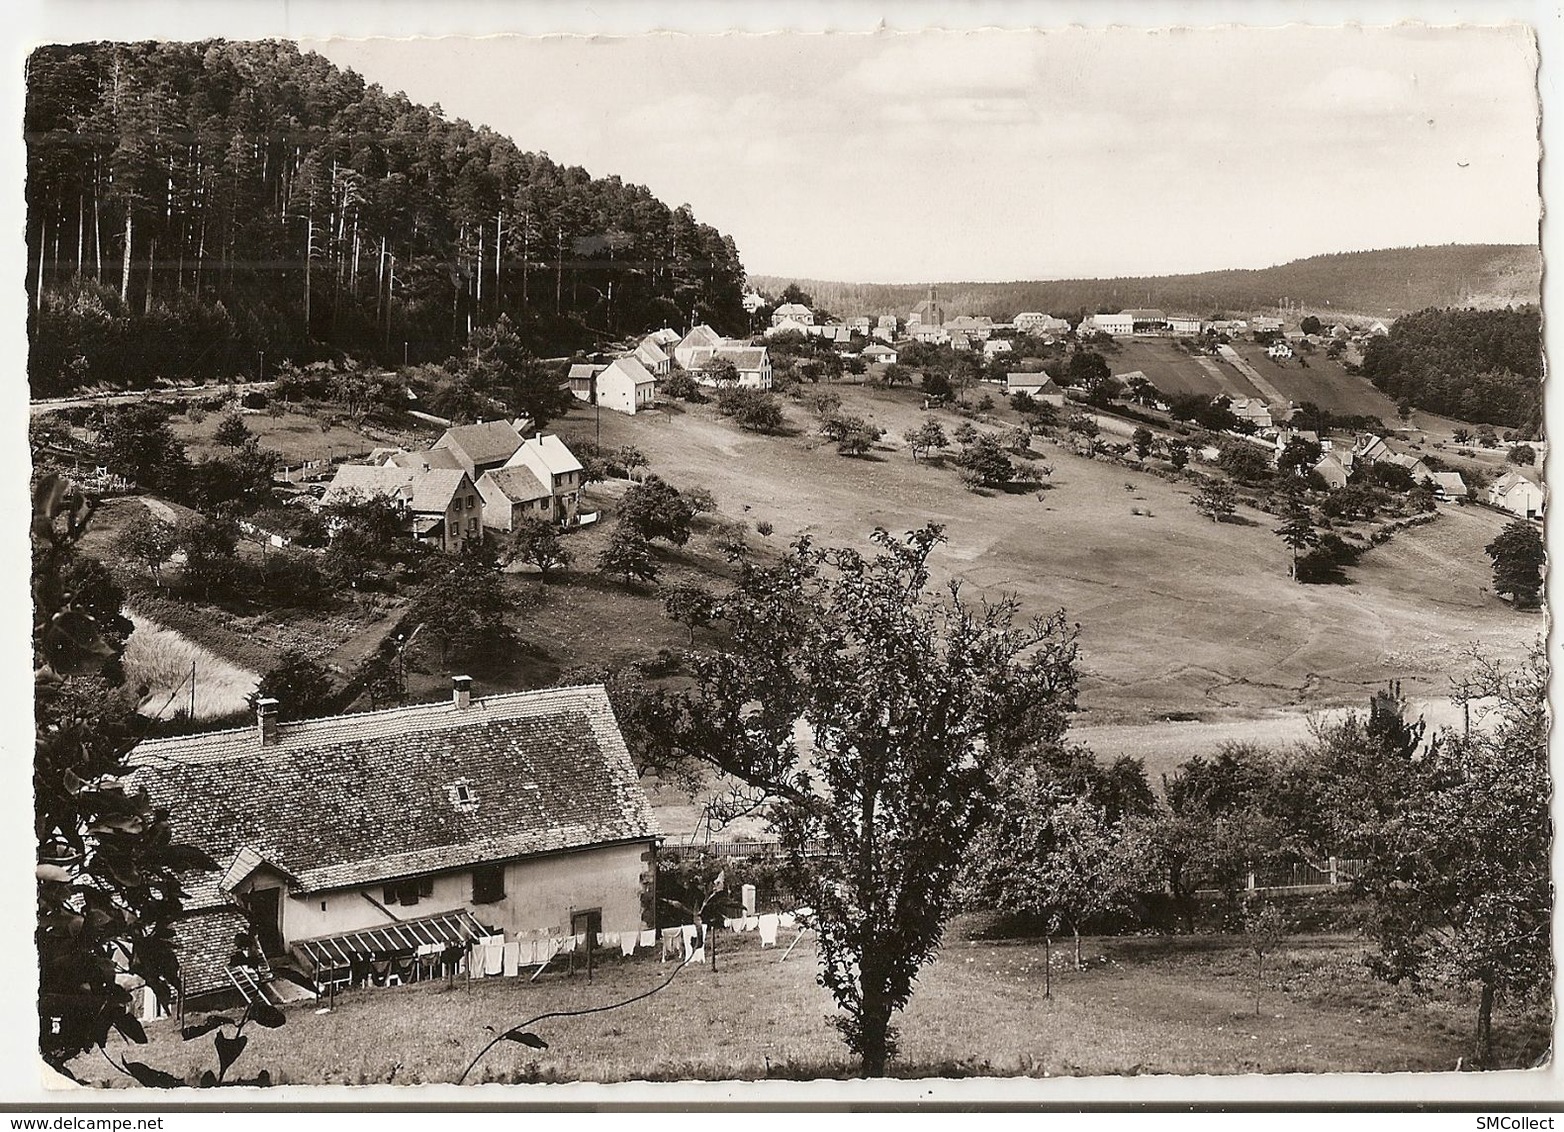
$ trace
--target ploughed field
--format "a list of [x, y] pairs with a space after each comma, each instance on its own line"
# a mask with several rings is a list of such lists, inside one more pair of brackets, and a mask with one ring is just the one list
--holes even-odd
[[[921, 411], [921, 394], [838, 384], [844, 411], [869, 418], [888, 433], [868, 459], [844, 458], [819, 436], [812, 413], [788, 402], [793, 436], [745, 434], [706, 405], [630, 417], [601, 413], [602, 446], [635, 445], [649, 457], [651, 469], [679, 487], [710, 487], [724, 515], [774, 525], [773, 544], [807, 533], [821, 544], [866, 546], [875, 526], [901, 533], [929, 521], [943, 524], [948, 540], [931, 562], [937, 584], [960, 579], [970, 598], [1013, 595], [1024, 617], [1063, 609], [1081, 628], [1083, 725], [1158, 722], [1170, 717], [1220, 720], [1362, 703], [1373, 689], [1397, 678], [1411, 698], [1445, 697], [1464, 648], [1475, 644], [1500, 657], [1517, 657], [1542, 626], [1540, 615], [1519, 614], [1488, 592], [1492, 566], [1482, 550], [1504, 524], [1504, 517], [1480, 507], [1441, 507], [1439, 521], [1402, 532], [1365, 555], [1346, 586], [1304, 586], [1293, 583], [1274, 517], [1241, 506], [1236, 522], [1212, 523], [1193, 509], [1192, 487], [1075, 454], [1041, 439], [1034, 446], [1053, 471], [1042, 490], [978, 495], [964, 490], [951, 467], [913, 459], [900, 436], [932, 414], [951, 432], [962, 418], [945, 410]], [[568, 440], [596, 437], [595, 412], [578, 408], [555, 427]], [[1004, 427], [1016, 418], [1004, 408], [987, 427]]]
[[[899, 1025], [902, 1051], [890, 1069], [897, 1076], [1006, 1076], [1039, 1078], [1063, 1075], [1449, 1071], [1469, 1048], [1477, 1007], [1453, 994], [1419, 995], [1372, 980], [1362, 962], [1365, 943], [1345, 936], [1297, 936], [1266, 957], [1256, 1013], [1255, 959], [1239, 936], [1086, 939], [1085, 970], [1075, 971], [1069, 946], [1053, 941], [1051, 997], [1045, 997], [1043, 940], [977, 941], [953, 930], [934, 963], [925, 968]], [[844, 1077], [853, 1075], [852, 1063], [828, 1019], [833, 1003], [817, 983], [812, 936], [781, 960], [792, 933], [782, 932], [777, 948], [762, 951], [754, 932], [722, 935], [717, 966], [688, 964], [664, 990], [620, 1010], [538, 1023], [546, 1051], [502, 1041], [469, 1076], [470, 1082], [598, 1081]], [[494, 979], [344, 992], [331, 1013], [317, 1015], [312, 1001], [289, 1006], [281, 1029], [246, 1028], [248, 1044], [231, 1074], [246, 1079], [264, 1067], [276, 1084], [407, 1084], [453, 1082], [491, 1037], [537, 1014], [611, 1004], [650, 989], [675, 969], [655, 958], [624, 959], [614, 954], [600, 961], [589, 984], [583, 971]], [[211, 1035], [182, 1043], [172, 1019], [147, 1024], [150, 1045], [109, 1049], [193, 1081], [216, 1063]], [[1529, 1066], [1546, 1048], [1550, 1028], [1541, 1010], [1514, 1006], [1495, 1014], [1496, 1053], [1503, 1066]], [[73, 1066], [89, 1083], [126, 1086], [130, 1081], [94, 1055]]]

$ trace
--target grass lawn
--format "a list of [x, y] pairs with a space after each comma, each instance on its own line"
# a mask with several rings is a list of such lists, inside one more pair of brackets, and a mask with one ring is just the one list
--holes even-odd
[[[1269, 516], [1240, 509], [1241, 522], [1213, 524], [1193, 510], [1190, 488], [1038, 443], [1053, 472], [1046, 491], [977, 495], [962, 489], [952, 469], [911, 459], [900, 434], [931, 415], [953, 430], [961, 418], [940, 409], [926, 415], [915, 391], [841, 385], [844, 410], [872, 419], [888, 433], [868, 459], [845, 459], [815, 434], [812, 415], [796, 404], [787, 405], [795, 436], [767, 437], [744, 433], [702, 405], [671, 416], [602, 414], [603, 445], [633, 444], [648, 455], [653, 470], [680, 487], [709, 486], [726, 515], [774, 524], [777, 545], [805, 533], [826, 544], [864, 546], [876, 525], [901, 533], [929, 521], [943, 523], [949, 541], [932, 560], [936, 586], [958, 578], [976, 595], [1014, 594], [1025, 616], [1062, 609], [1082, 627], [1084, 725], [1156, 722], [1178, 712], [1202, 719], [1243, 718], [1364, 702], [1369, 690], [1397, 677], [1410, 697], [1444, 696], [1453, 659], [1464, 645], [1479, 644], [1501, 657], [1516, 657], [1542, 624], [1539, 616], [1519, 615], [1488, 593], [1491, 566], [1482, 549], [1506, 520], [1480, 508], [1447, 509], [1440, 521], [1405, 532], [1367, 555], [1346, 586], [1300, 586], [1287, 577], [1287, 556]], [[594, 414], [578, 409], [555, 427], [568, 440], [594, 437]]]
[[[1256, 1016], [1254, 958], [1232, 937], [1108, 938], [1085, 941], [1086, 971], [1069, 970], [1068, 948], [1055, 942], [1053, 997], [1044, 998], [1041, 940], [985, 942], [954, 932], [936, 961], [924, 971], [899, 1027], [903, 1044], [891, 1071], [898, 1076], [1028, 1076], [1353, 1071], [1447, 1071], [1467, 1052], [1476, 1006], [1452, 996], [1422, 997], [1373, 981], [1361, 962], [1364, 943], [1347, 937], [1299, 936], [1268, 961]], [[697, 964], [682, 970], [666, 990], [619, 1011], [543, 1022], [535, 1028], [551, 1047], [544, 1052], [502, 1042], [470, 1076], [476, 1082], [803, 1078], [851, 1076], [853, 1067], [828, 1020], [833, 1004], [816, 981], [812, 939], [805, 939], [786, 963], [752, 934], [722, 936], [717, 971]], [[674, 969], [653, 959], [605, 958], [590, 985], [583, 974], [546, 974], [535, 984], [519, 978], [346, 992], [332, 1014], [316, 1015], [311, 1004], [293, 1005], [281, 1030], [248, 1029], [249, 1044], [235, 1071], [246, 1076], [266, 1067], [279, 1084], [451, 1083], [493, 1033], [545, 1012], [606, 1004], [648, 990]], [[152, 1044], [119, 1052], [191, 1079], [215, 1063], [210, 1037], [182, 1044], [171, 1020], [147, 1025]], [[1549, 1028], [1543, 1012], [1506, 1010], [1496, 1016], [1496, 1044], [1504, 1065], [1529, 1065], [1546, 1047]], [[83, 1058], [74, 1068], [95, 1084], [128, 1084], [101, 1059]]]
[[[1313, 355], [1282, 360], [1269, 358], [1266, 347], [1247, 341], [1235, 341], [1230, 343], [1238, 354], [1295, 403], [1310, 401], [1334, 413], [1377, 417], [1393, 428], [1398, 422], [1396, 402], [1378, 389], [1365, 378], [1348, 374], [1339, 361], [1327, 358], [1322, 347]], [[1307, 360], [1307, 367], [1300, 365], [1300, 360]]]

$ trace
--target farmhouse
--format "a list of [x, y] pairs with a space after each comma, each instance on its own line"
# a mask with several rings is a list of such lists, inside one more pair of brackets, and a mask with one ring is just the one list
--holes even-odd
[[947, 339], [953, 350], [965, 351], [972, 348], [972, 340], [967, 334], [961, 331], [946, 331]]
[[860, 316], [849, 319], [846, 324], [852, 334], [868, 337], [872, 324], [870, 319], [866, 316]]
[[1023, 312], [1014, 316], [1012, 323], [1017, 331], [1025, 334], [1045, 336], [1050, 335], [1063, 335], [1071, 329], [1068, 320], [1051, 316], [1040, 312]]
[[745, 292], [741, 298], [741, 302], [746, 312], [752, 315], [765, 305], [766, 299], [753, 289]]
[[851, 329], [847, 325], [834, 323], [824, 323], [805, 326], [804, 333], [809, 337], [816, 337], [835, 342], [844, 343], [850, 342], [852, 335]]
[[1255, 333], [1259, 334], [1280, 333], [1283, 328], [1283, 321], [1279, 318], [1264, 316], [1256, 316], [1250, 322], [1250, 326]]
[[253, 726], [142, 742], [132, 753], [132, 782], [172, 812], [175, 839], [204, 849], [225, 871], [187, 876], [186, 915], [174, 926], [187, 1005], [236, 988], [247, 974], [229, 966], [243, 909], [255, 924], [253, 966], [291, 955], [320, 981], [410, 981], [434, 963], [456, 964], [473, 938], [644, 929], [652, 897], [658, 829], [602, 686], [587, 686], [473, 698], [468, 677], [457, 676], [450, 701], [280, 724], [275, 700], [261, 700]]
[[948, 344], [951, 340], [950, 334], [941, 327], [933, 325], [927, 325], [914, 321], [909, 321], [908, 332], [912, 338], [919, 342], [937, 345]]
[[696, 326], [673, 347], [673, 358], [678, 365], [687, 370], [693, 368], [690, 358], [696, 350], [714, 348], [723, 341], [723, 337], [705, 323]]
[[1488, 504], [1525, 519], [1539, 519], [1543, 514], [1545, 501], [1541, 488], [1516, 472], [1508, 471], [1495, 480], [1488, 490], [1485, 500]]
[[644, 366], [654, 378], [666, 377], [671, 373], [672, 360], [653, 336], [649, 335], [641, 340], [633, 354], [634, 358]]
[[1098, 314], [1089, 317], [1090, 327], [1093, 331], [1117, 337], [1129, 336], [1134, 332], [1133, 318], [1128, 311], [1120, 314]]
[[1127, 309], [1119, 314], [1119, 318], [1129, 318], [1131, 326], [1131, 333], [1138, 335], [1157, 335], [1169, 333], [1171, 326], [1169, 318], [1162, 310], [1154, 308]]
[[525, 468], [543, 485], [548, 488], [550, 498], [549, 517], [563, 525], [574, 524], [579, 511], [583, 466], [556, 435], [540, 433], [525, 440], [505, 466], [509, 468]]
[[1465, 502], [1469, 496], [1468, 488], [1458, 472], [1433, 472], [1430, 477], [1435, 498], [1445, 502]]
[[1267, 429], [1273, 426], [1272, 417], [1267, 402], [1258, 398], [1238, 398], [1230, 402], [1230, 411], [1240, 420], [1248, 421], [1254, 425], [1256, 429]]
[[1334, 454], [1326, 454], [1315, 464], [1312, 470], [1322, 478], [1329, 490], [1339, 490], [1347, 486], [1349, 478], [1347, 469]]
[[983, 353], [985, 358], [991, 358], [1000, 354], [1011, 353], [1013, 349], [1013, 345], [1009, 339], [995, 339], [991, 338], [983, 343]]
[[987, 342], [995, 329], [992, 319], [985, 316], [963, 316], [952, 318], [944, 324], [946, 329], [954, 333], [960, 331], [971, 340]]
[[548, 487], [529, 468], [517, 466], [485, 473], [478, 481], [476, 487], [482, 499], [483, 526], [487, 529], [506, 532], [514, 531], [524, 519], [531, 517], [547, 519], [552, 517], [552, 495]]
[[889, 346], [878, 343], [873, 343], [862, 350], [860, 355], [865, 362], [872, 363], [895, 364], [898, 359], [898, 352]]
[[401, 513], [407, 531], [418, 540], [428, 542], [449, 553], [458, 553], [468, 539], [481, 538], [482, 528], [478, 491], [465, 469], [402, 467], [390, 463], [383, 465], [342, 464], [321, 499], [321, 506], [357, 499], [386, 498]]
[[596, 378], [601, 371], [607, 368], [605, 364], [585, 363], [577, 363], [570, 366], [567, 372], [568, 387], [573, 397], [589, 404], [594, 402], [596, 393]]
[[1359, 437], [1354, 443], [1352, 450], [1352, 455], [1355, 460], [1370, 464], [1387, 458], [1393, 454], [1383, 440], [1371, 434], [1366, 434]]
[[512, 423], [501, 420], [451, 427], [431, 446], [433, 450], [447, 449], [451, 451], [461, 468], [470, 476], [475, 478], [484, 472], [503, 466], [521, 444], [521, 435]]
[[1278, 340], [1271, 343], [1267, 350], [1268, 356], [1274, 360], [1284, 360], [1294, 356], [1294, 351], [1286, 341]]
[[[454, 469], [463, 470], [456, 456], [450, 449], [406, 450], [398, 449], [382, 455], [378, 462], [387, 466], [424, 471], [439, 469]], [[376, 462], [375, 453], [371, 453], [370, 462]]]
[[764, 330], [764, 336], [769, 338], [788, 333], [796, 333], [807, 337], [812, 330], [816, 329], [812, 323], [807, 324], [796, 320], [789, 319], [771, 325]]
[[1405, 468], [1409, 473], [1414, 484], [1420, 484], [1433, 481], [1433, 472], [1422, 460], [1410, 455], [1393, 453], [1377, 462], [1391, 464]]
[[604, 408], [630, 416], [655, 403], [655, 380], [653, 375], [639, 359], [638, 354], [617, 358], [594, 376], [594, 402]]
[[1048, 403], [1057, 407], [1063, 407], [1066, 399], [1065, 391], [1059, 386], [1045, 373], [1007, 373], [1005, 387], [1008, 394], [1025, 393], [1035, 401]]
[[1169, 326], [1173, 334], [1178, 335], [1198, 336], [1203, 332], [1204, 324], [1201, 319], [1184, 316], [1174, 316], [1169, 319]]
[[699, 384], [710, 386], [717, 384], [702, 369], [706, 362], [715, 358], [722, 358], [732, 362], [738, 373], [737, 384], [741, 387], [769, 390], [772, 384], [772, 368], [768, 348], [725, 339], [717, 347], [697, 349], [691, 353], [692, 365], [685, 367], [691, 370]]

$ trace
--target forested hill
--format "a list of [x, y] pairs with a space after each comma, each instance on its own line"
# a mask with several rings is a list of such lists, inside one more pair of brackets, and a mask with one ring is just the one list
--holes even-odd
[[288, 42], [196, 42], [41, 47], [28, 59], [26, 108], [30, 375], [35, 396], [101, 382], [136, 384], [157, 377], [255, 375], [260, 361], [308, 360], [345, 352], [392, 361], [442, 359], [460, 348], [470, 330], [507, 314], [538, 353], [564, 351], [599, 338], [703, 319], [722, 329], [742, 329], [743, 266], [732, 239], [616, 176], [600, 179], [521, 149], [510, 139], [390, 93]]
[[[1206, 317], [1220, 311], [1247, 311], [1277, 307], [1284, 298], [1307, 313], [1326, 315], [1333, 311], [1384, 318], [1429, 307], [1494, 308], [1540, 302], [1541, 249], [1527, 245], [1445, 245], [1322, 255], [1257, 270], [1228, 270], [1176, 276], [997, 283], [939, 283], [939, 297], [947, 312], [1007, 319], [1021, 311], [1041, 311], [1063, 316], [1136, 307], [1154, 307]], [[905, 312], [926, 295], [926, 284], [859, 284], [809, 280], [795, 281], [825, 309], [842, 316]], [[776, 294], [792, 278], [751, 277], [760, 289]]]

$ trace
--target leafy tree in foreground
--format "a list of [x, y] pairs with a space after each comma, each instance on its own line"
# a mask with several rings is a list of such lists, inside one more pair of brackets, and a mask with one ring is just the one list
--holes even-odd
[[[696, 683], [669, 729], [669, 741], [749, 785], [757, 805], [765, 803], [802, 886], [819, 940], [822, 982], [843, 1012], [835, 1022], [866, 1075], [882, 1075], [897, 1046], [891, 1017], [908, 1002], [919, 969], [933, 957], [952, 904], [956, 871], [979, 819], [987, 764], [1025, 739], [1057, 743], [1075, 699], [1075, 638], [1060, 616], [1017, 628], [1012, 603], [970, 607], [955, 590], [940, 600], [927, 594], [929, 554], [944, 538], [933, 525], [899, 539], [877, 530], [873, 558], [850, 549], [823, 550], [802, 538], [775, 568], [745, 570], [738, 590], [723, 602], [732, 645], [692, 660]], [[794, 728], [800, 719], [808, 726], [812, 749], [801, 747]], [[827, 856], [806, 852], [821, 843], [833, 848]]]
[[32, 581], [36, 735], [34, 764], [40, 1052], [48, 1066], [69, 1077], [68, 1062], [82, 1052], [105, 1045], [115, 1031], [133, 1043], [147, 1041], [120, 975], [137, 975], [165, 1003], [172, 1002], [178, 983], [171, 924], [182, 908], [181, 870], [217, 868], [203, 852], [171, 841], [168, 813], [153, 807], [145, 792], [127, 786], [127, 756], [139, 733], [133, 704], [118, 694], [118, 660], [130, 627], [115, 611], [105, 616], [69, 583], [77, 544], [91, 511], [85, 502], [68, 498], [62, 481], [47, 475], [36, 485], [32, 526], [33, 564]]
[[694, 504], [674, 487], [654, 474], [625, 493], [620, 505], [620, 525], [634, 530], [646, 541], [660, 538], [676, 546], [684, 546], [690, 538], [690, 525], [696, 513]]
[[1507, 525], [1484, 550], [1493, 561], [1493, 586], [1496, 593], [1512, 594], [1516, 608], [1533, 608], [1538, 604], [1542, 583], [1542, 570], [1546, 562], [1546, 550], [1536, 525], [1521, 519]]
[[1378, 910], [1379, 974], [1394, 981], [1427, 979], [1476, 990], [1477, 1008], [1473, 1061], [1479, 1068], [1493, 1064], [1493, 1011], [1508, 998], [1548, 999], [1552, 990], [1550, 849], [1551, 841], [1546, 653], [1540, 638], [1521, 663], [1510, 669], [1480, 656], [1453, 698], [1473, 715], [1469, 734], [1446, 729], [1420, 762], [1411, 794], [1382, 825], [1383, 850], [1371, 862], [1363, 883]]
[[948, 447], [950, 442], [939, 421], [930, 419], [917, 427], [909, 429], [903, 434], [915, 461], [921, 451], [927, 455], [934, 450]]

